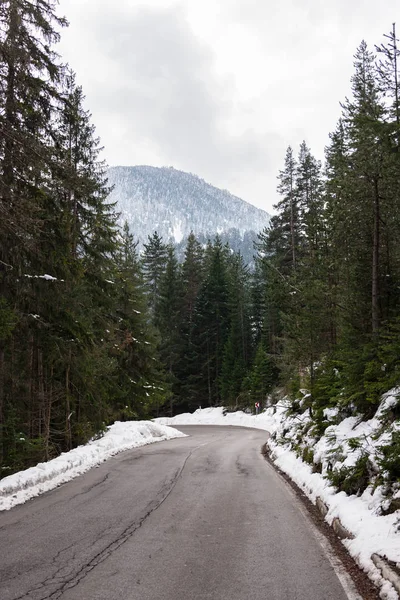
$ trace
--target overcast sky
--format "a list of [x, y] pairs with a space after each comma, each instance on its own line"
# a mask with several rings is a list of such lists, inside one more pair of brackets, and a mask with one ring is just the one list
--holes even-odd
[[339, 102], [349, 95], [354, 52], [363, 38], [371, 49], [381, 41], [397, 19], [400, 33], [400, 0], [234, 0], [60, 0], [59, 13], [68, 17], [71, 26], [63, 32], [58, 51], [76, 72], [105, 151], [103, 156], [110, 165], [139, 165], [170, 166], [197, 174], [205, 180], [271, 212], [277, 200], [276, 177], [283, 164], [285, 151], [289, 143], [296, 151], [304, 138], [316, 157], [322, 159], [329, 132], [334, 129], [340, 113]]

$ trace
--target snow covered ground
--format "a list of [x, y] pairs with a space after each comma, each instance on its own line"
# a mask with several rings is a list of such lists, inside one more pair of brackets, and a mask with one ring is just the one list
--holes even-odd
[[[313, 447], [314, 461], [321, 463], [322, 473], [315, 472], [311, 465], [301, 460], [291, 448], [291, 443], [310, 419], [307, 412], [293, 415], [287, 414], [291, 403], [283, 401], [256, 416], [238, 412], [225, 414], [222, 408], [199, 409], [192, 414], [182, 414], [172, 418], [159, 418], [156, 423], [174, 426], [189, 424], [208, 424], [253, 427], [266, 430], [272, 435], [265, 437], [276, 465], [292, 479], [315, 504], [318, 496], [329, 509], [325, 518], [330, 525], [335, 518], [339, 518], [341, 523], [354, 537], [343, 541], [349, 552], [377, 585], [381, 586], [381, 599], [394, 600], [400, 598], [391, 584], [384, 580], [371, 559], [373, 553], [386, 558], [400, 566], [400, 520], [399, 511], [383, 516], [380, 509], [385, 503], [382, 486], [367, 488], [361, 496], [348, 495], [343, 492], [337, 493], [326, 477], [328, 465], [333, 459], [331, 448], [339, 446], [342, 452], [336, 463], [334, 468], [353, 465], [362, 452], [368, 450], [369, 456], [373, 461], [377, 448], [385, 441], [376, 435], [381, 425], [379, 418], [388, 408], [398, 401], [396, 395], [397, 389], [384, 396], [381, 404], [374, 418], [369, 421], [364, 421], [351, 417], [335, 423], [336, 411], [327, 411], [327, 419], [332, 419], [332, 424], [326, 429], [325, 434]], [[349, 445], [347, 440], [359, 440], [358, 444]], [[309, 444], [314, 443], [310, 437]]]
[[40, 463], [36, 466], [14, 474], [0, 480], [0, 510], [7, 510], [45, 492], [53, 489], [85, 472], [118, 453], [152, 443], [185, 436], [176, 429], [148, 421], [117, 422], [110, 426], [104, 436], [99, 439], [93, 440], [86, 445], [80, 446], [45, 463]]

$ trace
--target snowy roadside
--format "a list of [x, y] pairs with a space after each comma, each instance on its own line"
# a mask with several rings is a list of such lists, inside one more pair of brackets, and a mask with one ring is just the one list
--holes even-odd
[[[352, 539], [344, 539], [343, 543], [356, 561], [376, 584], [381, 588], [381, 598], [387, 600], [397, 600], [399, 596], [392, 585], [383, 576], [370, 557], [375, 554], [385, 558], [400, 566], [400, 524], [399, 511], [386, 515], [381, 515], [381, 508], [385, 503], [381, 486], [367, 488], [361, 496], [348, 495], [344, 492], [337, 492], [326, 477], [328, 465], [332, 458], [332, 440], [341, 444], [344, 449], [341, 465], [353, 464], [362, 451], [367, 447], [373, 460], [374, 451], [383, 440], [376, 436], [380, 423], [378, 418], [387, 407], [393, 404], [396, 390], [385, 395], [375, 417], [369, 421], [360, 422], [353, 416], [334, 424], [334, 414], [326, 416], [332, 417], [332, 424], [328, 427], [318, 443], [312, 449], [322, 468], [322, 473], [314, 472], [313, 466], [301, 460], [291, 448], [290, 444], [309, 418], [307, 413], [289, 416], [288, 411], [290, 403], [284, 401], [256, 416], [238, 412], [224, 414], [223, 407], [200, 409], [191, 414], [182, 414], [172, 418], [155, 419], [157, 423], [171, 426], [205, 424], [242, 426], [264, 429], [272, 435], [266, 441], [275, 464], [294, 481], [315, 505], [318, 497], [325, 504], [328, 510], [325, 519], [331, 526], [335, 519], [339, 519], [342, 524], [350, 533]], [[346, 440], [353, 440], [356, 438], [362, 440], [364, 447], [350, 448], [346, 446]]]
[[177, 430], [167, 426], [148, 421], [131, 421], [129, 422], [117, 422], [110, 426], [105, 434], [100, 438], [62, 454], [56, 458], [45, 463], [40, 463], [36, 466], [14, 474], [0, 480], [0, 510], [7, 510], [45, 492], [49, 491], [67, 482], [121, 452], [156, 442], [187, 436]]

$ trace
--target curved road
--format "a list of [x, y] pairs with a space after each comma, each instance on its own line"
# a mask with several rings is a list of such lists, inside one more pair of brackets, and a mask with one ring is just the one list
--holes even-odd
[[261, 456], [260, 451], [266, 435], [263, 431], [229, 427], [196, 426], [179, 428], [191, 437], [155, 444], [121, 454], [67, 484], [0, 515], [0, 599], [5, 600], [43, 600], [47, 599], [80, 600], [340, 600], [360, 598], [345, 592], [312, 527], [289, 488]]

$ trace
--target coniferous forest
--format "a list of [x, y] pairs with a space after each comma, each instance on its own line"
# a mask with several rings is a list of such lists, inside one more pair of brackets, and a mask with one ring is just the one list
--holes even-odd
[[279, 199], [270, 227], [259, 234], [255, 249], [255, 268], [250, 270], [241, 257], [216, 237], [203, 246], [192, 233], [187, 239], [184, 260], [179, 264], [174, 251], [155, 231], [139, 256], [134, 231], [118, 226], [117, 206], [111, 204], [101, 146], [75, 74], [56, 53], [56, 43], [67, 20], [58, 17], [54, 0], [10, 0], [0, 4], [0, 453], [3, 475], [53, 457], [101, 433], [114, 420], [141, 419], [214, 405], [244, 408], [273, 401], [279, 391], [295, 395], [300, 388], [308, 388], [307, 405], [317, 423], [324, 408], [338, 405], [348, 414], [373, 414], [383, 392], [400, 383], [400, 112], [399, 51], [394, 27], [372, 50], [363, 41], [355, 53], [350, 97], [342, 99], [342, 115], [330, 137], [323, 166], [304, 141], [296, 151], [288, 147], [278, 178]]

